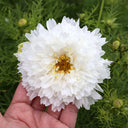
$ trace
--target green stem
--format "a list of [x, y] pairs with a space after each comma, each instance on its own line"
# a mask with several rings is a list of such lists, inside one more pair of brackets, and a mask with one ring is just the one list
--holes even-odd
[[98, 28], [100, 23], [101, 18], [104, 5], [104, 0], [102, 0], [101, 6], [98, 19], [97, 26]]

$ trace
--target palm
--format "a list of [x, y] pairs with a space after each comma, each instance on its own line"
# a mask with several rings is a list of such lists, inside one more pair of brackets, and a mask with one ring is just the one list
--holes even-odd
[[52, 113], [50, 105], [48, 108], [46, 113], [44, 110], [45, 110], [45, 106], [39, 104], [39, 97], [36, 97], [33, 101], [29, 101], [28, 97], [26, 96], [26, 92], [24, 88], [20, 84], [17, 89], [12, 101], [8, 109], [5, 114], [2, 122], [4, 122], [4, 124], [8, 124], [6, 126], [10, 128], [14, 128], [15, 125], [15, 128], [74, 128], [75, 126], [76, 119], [77, 115], [77, 110], [75, 106], [71, 104], [66, 107], [66, 109], [65, 109], [60, 112], [53, 112]]

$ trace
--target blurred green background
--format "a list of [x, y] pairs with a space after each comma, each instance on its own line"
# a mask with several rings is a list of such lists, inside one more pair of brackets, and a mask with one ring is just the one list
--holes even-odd
[[46, 21], [50, 18], [54, 18], [57, 22], [61, 22], [62, 17], [65, 16], [76, 19], [76, 21], [79, 17], [81, 27], [87, 25], [89, 30], [91, 31], [96, 28], [100, 28], [102, 35], [107, 38], [107, 42], [103, 47], [106, 53], [103, 57], [113, 61], [110, 67], [111, 69], [111, 80], [104, 80], [103, 84], [100, 84], [104, 91], [102, 95], [103, 99], [99, 101], [94, 105], [92, 105], [90, 110], [88, 111], [83, 108], [80, 109], [78, 115], [76, 126], [76, 128], [128, 128], [128, 0], [0, 0], [0, 112], [4, 113], [9, 105], [16, 88], [20, 80], [20, 74], [18, 74], [17, 65], [17, 58], [13, 55], [17, 50], [17, 46], [24, 41], [28, 41], [25, 37], [25, 33], [36, 28], [37, 24], [40, 23], [45, 26]]

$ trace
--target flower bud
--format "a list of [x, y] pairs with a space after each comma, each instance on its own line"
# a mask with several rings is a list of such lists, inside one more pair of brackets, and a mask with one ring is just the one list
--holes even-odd
[[21, 53], [22, 51], [23, 43], [22, 43], [18, 45], [18, 49], [17, 53]]
[[126, 113], [128, 113], [128, 107], [125, 107], [123, 108]]
[[114, 21], [112, 19], [108, 19], [107, 22], [108, 25], [111, 26], [113, 25]]
[[18, 26], [21, 27], [25, 26], [27, 24], [27, 20], [25, 19], [20, 19], [18, 23]]
[[110, 0], [111, 3], [115, 2], [113, 1], [115, 0]]
[[116, 99], [113, 103], [114, 108], [121, 108], [123, 105], [123, 100], [119, 99]]
[[29, 30], [28, 29], [24, 29], [24, 33], [29, 33]]
[[121, 44], [121, 51], [124, 51], [125, 49], [125, 44]]
[[120, 44], [121, 43], [117, 40], [113, 42], [113, 49], [116, 50], [119, 48]]
[[23, 42], [22, 44], [21, 42], [18, 46], [18, 48], [17, 53], [21, 53], [22, 52], [23, 43], [29, 43], [31, 42]]
[[84, 15], [86, 14], [82, 13], [78, 16], [82, 19], [86, 16]]

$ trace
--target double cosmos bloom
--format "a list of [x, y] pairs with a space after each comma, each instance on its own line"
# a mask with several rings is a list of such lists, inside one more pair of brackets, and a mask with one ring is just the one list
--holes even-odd
[[110, 79], [110, 69], [107, 67], [112, 63], [106, 59], [100, 58], [106, 53], [102, 50], [102, 46], [106, 43], [106, 39], [101, 37], [101, 34], [99, 33], [99, 29], [95, 29], [94, 31], [90, 32], [86, 25], [82, 28], [79, 27], [79, 20], [76, 22], [75, 20], [63, 17], [62, 22], [57, 24], [54, 19], [49, 19], [46, 24], [47, 24], [47, 30], [39, 23], [36, 30], [31, 31], [31, 34], [26, 34], [27, 39], [28, 37], [29, 42], [24, 42], [21, 49], [19, 50], [20, 52], [15, 54], [20, 62], [18, 65], [19, 72], [22, 74], [22, 83], [24, 87], [28, 91], [27, 95], [29, 96], [31, 100], [38, 96], [40, 97], [40, 103], [47, 106], [52, 104], [52, 111], [59, 111], [65, 108], [65, 105], [71, 103], [75, 104], [78, 109], [83, 106], [87, 109], [90, 109], [90, 105], [94, 104], [97, 100], [102, 98], [97, 91], [104, 92], [98, 84], [98, 83], [102, 83], [105, 78]]

